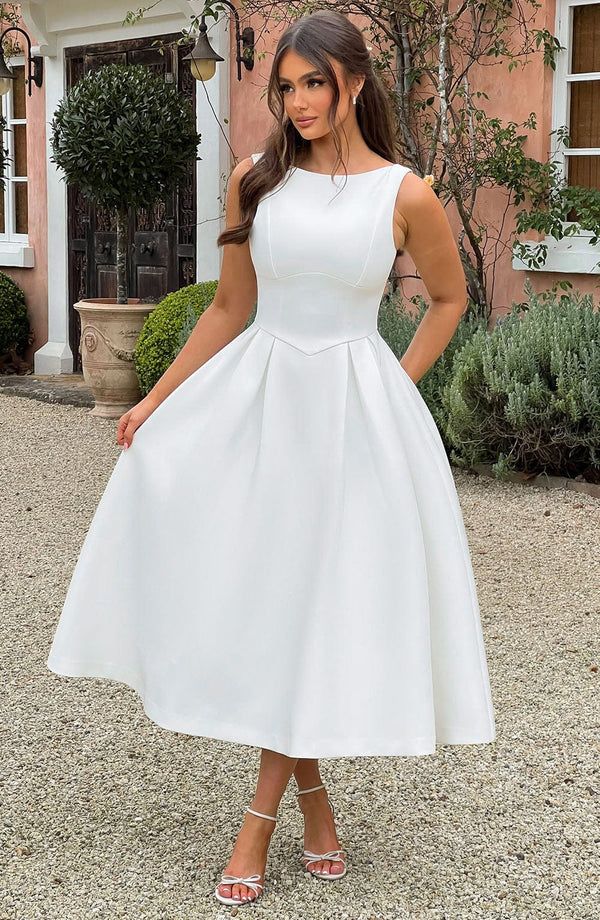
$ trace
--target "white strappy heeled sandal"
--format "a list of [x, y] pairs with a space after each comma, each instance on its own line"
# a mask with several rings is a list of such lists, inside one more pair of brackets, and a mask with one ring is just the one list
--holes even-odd
[[[255, 902], [263, 894], [264, 886], [260, 881], [261, 875], [257, 873], [247, 877], [240, 877], [232, 875], [223, 874], [219, 883], [216, 887], [214, 893], [216, 898], [222, 903], [228, 905], [240, 905]], [[255, 892], [255, 897], [248, 897], [244, 899], [243, 897], [234, 898], [233, 896], [227, 897], [219, 893], [219, 887], [222, 885], [233, 885], [236, 884], [242, 884], [248, 887]], [[256, 811], [249, 807], [245, 810], [255, 815], [276, 822], [277, 818]]]
[[[314, 876], [321, 879], [333, 880], [342, 878], [347, 873], [346, 860], [341, 855], [344, 851], [340, 849], [336, 850], [332, 850], [321, 854], [311, 852], [305, 849], [299, 858], [304, 861], [306, 869]], [[343, 868], [341, 872], [336, 873], [321, 871], [310, 869], [309, 864], [316, 861], [329, 860], [333, 862], [341, 862]], [[297, 795], [309, 793], [326, 787], [321, 783], [320, 785], [303, 790], [297, 791]], [[333, 804], [327, 799], [333, 814], [335, 814]]]

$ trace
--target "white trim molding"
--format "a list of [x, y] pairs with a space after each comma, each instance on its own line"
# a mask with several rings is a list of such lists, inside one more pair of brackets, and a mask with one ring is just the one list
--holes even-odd
[[[567, 236], [560, 240], [550, 236], [540, 241], [547, 247], [547, 256], [544, 264], [536, 268], [527, 264], [513, 252], [512, 266], [514, 270], [587, 274], [600, 274], [600, 245], [592, 246], [586, 241], [594, 235], [588, 231], [580, 231], [579, 233]], [[529, 253], [540, 244], [532, 241], [523, 241], [522, 244]]]
[[[572, 39], [573, 8], [595, 4], [598, 0], [557, 0], [555, 26], [556, 36], [565, 49], [557, 54], [553, 82], [552, 115], [552, 131], [564, 126], [569, 130], [569, 112], [570, 84], [580, 81], [600, 80], [600, 72], [570, 74]], [[575, 234], [571, 229], [572, 235], [563, 237], [560, 241], [549, 235], [539, 241], [547, 247], [546, 262], [538, 267], [531, 267], [521, 260], [513, 250], [512, 268], [516, 270], [594, 274], [600, 273], [600, 243], [592, 246], [588, 241], [594, 234], [590, 231], [581, 230]], [[570, 156], [600, 155], [600, 148], [566, 148], [557, 137], [556, 158], [561, 176], [566, 179], [567, 174], [566, 163]], [[522, 240], [522, 244], [528, 252], [539, 243]], [[563, 222], [564, 231], [574, 226], [572, 222]]]
[[226, 60], [216, 68], [215, 74], [207, 83], [198, 82], [196, 89], [197, 124], [201, 127], [202, 140], [198, 148], [198, 156], [202, 157], [197, 163], [196, 181], [197, 193], [196, 275], [198, 281], [216, 280], [220, 277], [223, 254], [223, 247], [217, 247], [216, 240], [225, 225], [224, 208], [226, 185], [231, 169], [229, 147], [215, 120], [215, 111], [230, 143], [230, 73], [229, 64], [230, 20], [228, 16], [222, 16], [216, 21], [207, 20], [207, 34], [212, 47]]
[[33, 268], [35, 265], [34, 248], [27, 243], [0, 240], [0, 266], [5, 267], [10, 267]]
[[46, 18], [46, 0], [20, 0], [21, 17], [26, 24], [32, 35], [32, 40], [37, 39], [37, 45], [32, 45], [32, 53], [41, 55], [46, 57], [50, 57], [56, 55], [56, 36], [49, 30]]

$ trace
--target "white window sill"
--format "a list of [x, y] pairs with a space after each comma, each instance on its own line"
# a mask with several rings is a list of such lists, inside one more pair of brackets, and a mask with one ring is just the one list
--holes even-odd
[[[592, 246], [586, 241], [591, 237], [591, 233], [581, 233], [558, 240], [551, 236], [541, 240], [547, 247], [547, 254], [545, 263], [538, 268], [531, 267], [513, 253], [512, 266], [514, 270], [592, 274], [600, 274], [600, 244]], [[522, 241], [528, 251], [534, 251], [536, 243], [529, 241]]]
[[0, 240], [0, 266], [13, 267], [33, 268], [35, 264], [34, 249], [28, 243], [22, 242], [12, 242], [4, 240]]

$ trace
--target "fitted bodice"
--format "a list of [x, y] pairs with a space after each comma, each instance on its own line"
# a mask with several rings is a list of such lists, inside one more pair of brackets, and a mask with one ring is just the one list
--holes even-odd
[[[282, 181], [260, 200], [249, 236], [249, 246], [257, 278], [258, 296], [255, 322], [266, 331], [310, 355], [336, 344], [367, 336], [376, 331], [379, 306], [396, 254], [393, 232], [394, 209], [398, 188], [409, 168], [399, 163], [367, 172], [334, 177], [297, 168], [290, 169]], [[252, 154], [254, 162], [262, 154]]]

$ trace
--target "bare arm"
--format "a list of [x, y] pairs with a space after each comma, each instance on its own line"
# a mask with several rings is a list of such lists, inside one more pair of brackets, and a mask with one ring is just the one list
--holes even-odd
[[401, 360], [402, 367], [416, 383], [440, 356], [452, 338], [467, 305], [467, 291], [465, 278], [457, 246], [444, 208], [429, 184], [410, 172], [402, 181], [398, 194], [396, 209], [396, 222], [405, 229], [405, 245], [430, 295], [431, 302]]
[[[224, 244], [222, 264], [218, 285], [213, 301], [203, 312], [182, 349], [145, 398], [158, 405], [182, 382], [210, 358], [232, 340], [244, 329], [257, 297], [257, 284], [248, 241], [242, 244]], [[239, 201], [239, 185], [241, 177], [252, 167], [254, 161], [249, 157], [241, 161], [233, 170], [228, 183], [226, 201], [226, 228], [238, 224], [240, 220]]]

